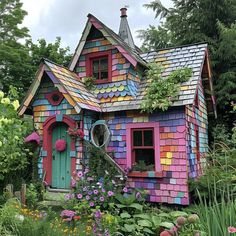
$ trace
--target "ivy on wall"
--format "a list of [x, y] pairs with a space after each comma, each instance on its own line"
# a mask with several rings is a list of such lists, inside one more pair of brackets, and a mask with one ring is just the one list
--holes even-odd
[[144, 100], [141, 105], [142, 112], [146, 112], [151, 113], [156, 110], [160, 109], [164, 111], [168, 109], [171, 105], [174, 98], [178, 95], [180, 88], [180, 84], [189, 80], [192, 74], [192, 69], [186, 67], [177, 69], [168, 75], [170, 76], [164, 77], [162, 76], [163, 68], [159, 64], [155, 63], [150, 63], [149, 68], [146, 73], [148, 84], [146, 95], [144, 96]]

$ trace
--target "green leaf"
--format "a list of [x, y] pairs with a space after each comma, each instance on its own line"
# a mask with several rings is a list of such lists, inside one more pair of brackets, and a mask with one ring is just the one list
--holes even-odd
[[136, 214], [132, 216], [135, 218], [139, 218], [151, 220], [149, 219], [151, 218], [149, 214]]
[[187, 216], [189, 215], [185, 212], [181, 211], [172, 211], [174, 212], [170, 212], [170, 216], [174, 217], [175, 218], [179, 217], [180, 216]]
[[136, 203], [132, 203], [129, 207], [134, 208], [140, 211], [144, 210], [143, 209], [143, 206], [140, 204]]
[[153, 231], [148, 228], [143, 228], [143, 232], [145, 232], [149, 234], [155, 234]]
[[123, 213], [121, 213], [120, 216], [122, 218], [130, 218], [131, 216], [129, 213], [125, 212]]
[[138, 220], [138, 225], [145, 227], [152, 227], [152, 223], [150, 221], [146, 220]]
[[135, 225], [131, 224], [133, 225], [124, 224], [124, 228], [125, 228], [127, 232], [131, 232], [135, 231], [135, 227], [136, 229]]
[[170, 229], [175, 226], [173, 225], [175, 224], [168, 222], [161, 222], [160, 225], [161, 226], [165, 228]]

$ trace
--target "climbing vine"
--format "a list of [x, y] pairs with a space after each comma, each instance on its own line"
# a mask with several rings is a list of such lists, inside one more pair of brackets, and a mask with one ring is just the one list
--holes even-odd
[[162, 76], [163, 68], [156, 63], [150, 63], [146, 74], [147, 80], [149, 83], [145, 97], [144, 95], [144, 100], [141, 105], [141, 111], [151, 113], [156, 109], [160, 109], [164, 111], [168, 109], [171, 105], [174, 98], [178, 95], [180, 88], [180, 84], [189, 80], [192, 74], [192, 69], [186, 67], [177, 69], [170, 74], [169, 76], [165, 77]]

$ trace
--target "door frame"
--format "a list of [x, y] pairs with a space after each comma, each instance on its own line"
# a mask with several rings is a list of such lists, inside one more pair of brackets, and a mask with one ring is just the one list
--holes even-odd
[[[52, 182], [52, 132], [54, 127], [59, 123], [63, 123], [67, 124], [69, 128], [75, 129], [77, 126], [76, 121], [66, 115], [53, 115], [46, 119], [46, 120], [43, 124], [43, 148], [47, 153], [46, 157], [43, 158], [43, 169], [46, 173], [45, 178], [45, 180], [50, 186]], [[71, 138], [70, 152], [71, 164], [71, 175], [76, 169], [76, 150], [75, 139]]]

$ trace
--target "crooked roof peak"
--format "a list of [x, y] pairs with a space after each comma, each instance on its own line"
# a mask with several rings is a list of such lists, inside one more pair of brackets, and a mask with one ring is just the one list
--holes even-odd
[[121, 18], [119, 30], [119, 34], [118, 34], [124, 41], [125, 42], [132, 48], [135, 49], [135, 45], [134, 42], [129, 25], [127, 19], [127, 9], [128, 8], [124, 7], [120, 9], [121, 13]]

